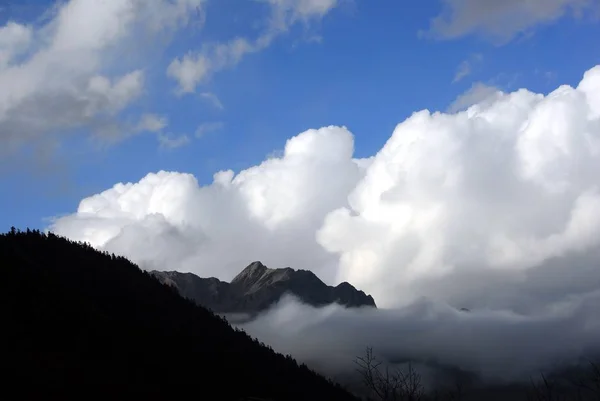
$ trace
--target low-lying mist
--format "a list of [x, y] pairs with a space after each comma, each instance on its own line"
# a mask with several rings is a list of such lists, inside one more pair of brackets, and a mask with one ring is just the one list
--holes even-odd
[[280, 352], [288, 353], [318, 370], [333, 376], [352, 374], [356, 370], [355, 359], [364, 355], [366, 347], [371, 347], [381, 359], [391, 364], [413, 362], [425, 377], [437, 371], [455, 369], [474, 374], [487, 383], [501, 383], [527, 381], [543, 372], [549, 372], [579, 363], [595, 356], [600, 348], [600, 315], [596, 312], [600, 299], [600, 292], [577, 301], [565, 308], [534, 316], [522, 315], [507, 311], [495, 311], [487, 309], [459, 310], [450, 306], [423, 299], [403, 308], [393, 309], [347, 309], [338, 305], [316, 308], [303, 304], [293, 297], [287, 296], [275, 306], [252, 321], [238, 326]]

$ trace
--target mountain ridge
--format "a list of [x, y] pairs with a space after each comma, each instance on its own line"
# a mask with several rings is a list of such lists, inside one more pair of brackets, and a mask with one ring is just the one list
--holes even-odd
[[200, 305], [207, 307], [218, 313], [256, 313], [264, 311], [278, 301], [286, 294], [292, 294], [305, 303], [317, 307], [335, 303], [348, 307], [376, 307], [376, 303], [372, 297], [357, 289], [349, 283], [343, 282], [334, 287], [326, 284], [322, 281], [312, 272], [308, 270], [295, 270], [289, 267], [274, 269], [269, 268], [259, 261], [251, 263], [245, 268], [228, 283], [213, 277], [203, 278], [191, 273], [185, 273], [174, 271], [151, 271], [150, 273], [164, 283], [175, 287], [181, 295], [192, 300]]
[[20, 232], [13, 230], [7, 234], [0, 234], [0, 274], [0, 311], [3, 317], [4, 333], [9, 338], [1, 344], [4, 391], [14, 399], [41, 400], [59, 399], [64, 400], [99, 399], [191, 400], [204, 399], [231, 401], [251, 398], [278, 401], [302, 401], [315, 400], [350, 401], [358, 399], [331, 381], [298, 363], [290, 356], [280, 354], [243, 331], [232, 327], [225, 319], [181, 296], [171, 286], [167, 286], [125, 258], [93, 249], [90, 245], [35, 231]]

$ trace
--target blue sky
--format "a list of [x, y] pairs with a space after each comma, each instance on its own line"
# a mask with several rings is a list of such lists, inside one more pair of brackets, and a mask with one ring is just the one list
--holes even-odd
[[[236, 63], [217, 70], [205, 81], [197, 85], [194, 93], [177, 94], [177, 82], [165, 73], [172, 61], [211, 43], [224, 43], [235, 37], [256, 38], [268, 28], [271, 5], [264, 2], [235, 0], [210, 0], [196, 11], [190, 7], [186, 22], [167, 35], [134, 41], [137, 48], [125, 47], [97, 71], [117, 76], [136, 67], [145, 72], [144, 91], [118, 113], [117, 121], [133, 121], [146, 112], [161, 115], [169, 120], [164, 135], [188, 135], [189, 143], [172, 149], [161, 147], [155, 135], [146, 133], [126, 137], [112, 144], [94, 142], [90, 137], [93, 127], [83, 124], [74, 128], [57, 126], [52, 133], [39, 132], [60, 138], [41, 161], [39, 155], [27, 156], [27, 141], [21, 139], [17, 148], [0, 154], [7, 161], [0, 171], [0, 184], [4, 195], [0, 199], [0, 225], [5, 231], [9, 226], [43, 228], [47, 225], [45, 218], [74, 211], [82, 198], [103, 191], [118, 182], [136, 182], [148, 173], [163, 170], [193, 173], [202, 185], [210, 183], [215, 172], [227, 169], [238, 171], [259, 163], [275, 151], [283, 149], [287, 139], [305, 130], [330, 125], [344, 125], [355, 134], [356, 157], [371, 156], [383, 146], [396, 125], [416, 111], [423, 109], [445, 111], [457, 97], [479, 82], [508, 92], [522, 87], [544, 94], [562, 84], [576, 85], [586, 70], [600, 63], [598, 48], [600, 25], [592, 17], [574, 18], [568, 10], [550, 21], [528, 16], [524, 28], [502, 33], [502, 38], [490, 36], [484, 20], [479, 30], [467, 30], [456, 37], [449, 34], [418, 35], [430, 28], [431, 21], [448, 7], [460, 7], [461, 1], [384, 1], [348, 0], [337, 3], [324, 14], [302, 20], [289, 19], [286, 32], [278, 33], [267, 46], [245, 55]], [[7, 26], [10, 21], [39, 30], [54, 14], [40, 22], [39, 17], [53, 2], [29, 1], [18, 5], [4, 0], [0, 14], [0, 24]], [[27, 62], [44, 43], [40, 43], [10, 62], [14, 65]], [[193, 134], [201, 124], [217, 124], [221, 127], [196, 138]], [[466, 61], [471, 71], [455, 83], [457, 73]], [[505, 11], [518, 19], [519, 9]]]

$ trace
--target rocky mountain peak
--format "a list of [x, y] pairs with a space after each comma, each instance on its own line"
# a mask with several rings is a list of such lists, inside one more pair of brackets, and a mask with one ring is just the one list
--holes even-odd
[[289, 267], [276, 269], [270, 269], [260, 262], [256, 260], [241, 271], [230, 283], [223, 282], [214, 278], [208, 279], [201, 278], [192, 274], [186, 274], [175, 272], [151, 272], [161, 281], [177, 288], [182, 295], [212, 309], [217, 312], [232, 313], [256, 313], [266, 309], [278, 301], [284, 294], [289, 293], [296, 296], [303, 302], [313, 306], [322, 306], [333, 303], [337, 303], [349, 307], [376, 307], [373, 298], [358, 290], [348, 283], [344, 282], [335, 287], [328, 286], [324, 283], [312, 272], [308, 270], [295, 270]]
[[354, 289], [356, 288], [349, 283], [347, 282], [342, 282], [336, 286], [336, 288], [345, 289]]
[[[231, 285], [237, 292], [246, 294], [246, 295], [254, 293], [266, 287], [281, 286], [281, 283], [287, 282], [293, 279], [299, 273], [289, 267], [277, 269], [271, 269], [267, 267], [260, 262], [253, 262], [232, 280]], [[313, 276], [319, 281], [317, 277]]]
[[242, 284], [253, 283], [260, 279], [262, 276], [270, 270], [264, 265], [259, 261], [255, 261], [250, 264], [237, 275], [231, 282], [231, 284]]
[[357, 289], [348, 282], [343, 282], [335, 287], [335, 292], [338, 298], [339, 299], [343, 299], [348, 306], [359, 306], [366, 303], [370, 305], [375, 306], [375, 302], [371, 295], [367, 295], [362, 291]]

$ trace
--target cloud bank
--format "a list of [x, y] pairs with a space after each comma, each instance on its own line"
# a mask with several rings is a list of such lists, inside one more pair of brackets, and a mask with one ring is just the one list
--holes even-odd
[[301, 303], [292, 297], [284, 298], [271, 310], [249, 323], [239, 326], [280, 352], [290, 354], [325, 373], [346, 379], [354, 374], [356, 356], [364, 356], [366, 346], [374, 347], [375, 352], [389, 363], [401, 365], [411, 360], [424, 376], [426, 386], [436, 387], [435, 381], [448, 376], [449, 369], [458, 367], [465, 372], [478, 373], [478, 379], [488, 382], [528, 381], [530, 377], [537, 377], [539, 373], [581, 362], [578, 358], [588, 358], [599, 350], [600, 320], [595, 312], [600, 298], [600, 293], [596, 292], [562, 310], [530, 317], [504, 311], [482, 310], [465, 312], [423, 298], [405, 308], [391, 309], [346, 309], [338, 305], [317, 309]]
[[[469, 292], [455, 291], [453, 283], [464, 285], [462, 274], [492, 276], [496, 286], [503, 280], [524, 282], [532, 272], [558, 258], [582, 254], [597, 247], [600, 222], [597, 170], [599, 164], [600, 66], [589, 70], [577, 88], [562, 86], [546, 96], [525, 90], [499, 95], [456, 114], [418, 112], [397, 126], [386, 145], [370, 159], [353, 159], [353, 136], [345, 127], [327, 127], [303, 133], [287, 141], [283, 155], [235, 174], [231, 171], [217, 172], [211, 185], [200, 186], [192, 175], [173, 172], [151, 173], [137, 183], [121, 184], [81, 202], [77, 213], [57, 219], [51, 228], [58, 233], [131, 256], [136, 261], [154, 268], [187, 270], [228, 279], [250, 260], [260, 259], [271, 265], [313, 269], [331, 280], [347, 280], [375, 295], [381, 305], [399, 305], [425, 295], [447, 300], [457, 297], [464, 301]], [[190, 246], [184, 252], [164, 250], [162, 260], [156, 261], [147, 241], [128, 234], [143, 226], [145, 235], [167, 243], [182, 235]], [[440, 292], [436, 283], [443, 281], [446, 288]]]
[[118, 184], [111, 189], [83, 200], [75, 214], [58, 219], [51, 227], [54, 231], [131, 257], [145, 267], [159, 270], [174, 269], [196, 272], [204, 276], [212, 275], [231, 280], [251, 260], [261, 260], [272, 266], [307, 266], [334, 281], [336, 273], [336, 258], [318, 244], [315, 235], [328, 213], [347, 204], [347, 195], [365, 173], [364, 163], [353, 159], [353, 135], [343, 127], [328, 127], [318, 130], [311, 130], [289, 140], [286, 145], [283, 157], [269, 159], [236, 175], [231, 171], [222, 171], [215, 174], [213, 184], [201, 187], [192, 175], [172, 172], [150, 173], [138, 183]]
[[[382, 149], [367, 160], [353, 157], [353, 135], [344, 127], [327, 127], [302, 133], [286, 141], [284, 153], [240, 172], [220, 171], [209, 185], [200, 185], [192, 175], [174, 172], [150, 173], [137, 183], [118, 184], [101, 193], [82, 200], [76, 212], [56, 219], [50, 228], [57, 233], [126, 256], [148, 269], [188, 271], [229, 280], [252, 260], [260, 260], [272, 267], [288, 266], [311, 270], [332, 285], [344, 280], [373, 295], [382, 310], [370, 313], [327, 308], [316, 311], [287, 303], [248, 329], [278, 348], [290, 350], [296, 338], [303, 338], [294, 353], [311, 357], [311, 349], [330, 349], [343, 355], [369, 344], [402, 354], [413, 352], [484, 370], [490, 375], [520, 367], [524, 369], [583, 352], [598, 344], [600, 325], [596, 312], [600, 294], [600, 199], [598, 173], [600, 166], [600, 65], [587, 71], [577, 87], [561, 86], [546, 96], [523, 89], [510, 93], [500, 93], [457, 113], [419, 111], [398, 125]], [[462, 314], [456, 308], [469, 308], [472, 313]], [[476, 346], [485, 351], [468, 353]], [[509, 345], [519, 352], [508, 352]]]

